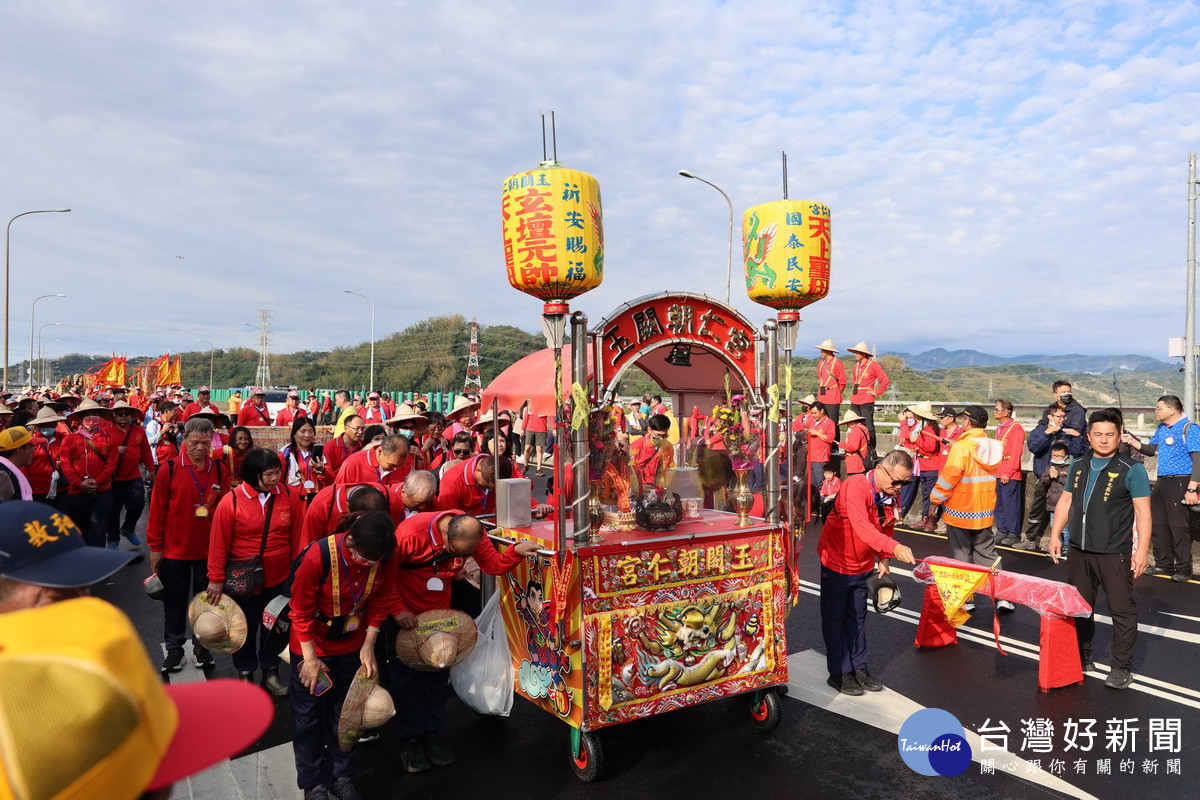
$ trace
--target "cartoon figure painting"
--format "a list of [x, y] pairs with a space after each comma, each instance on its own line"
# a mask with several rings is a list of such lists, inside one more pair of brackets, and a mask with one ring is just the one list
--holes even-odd
[[545, 598], [542, 583], [531, 576], [524, 588], [513, 574], [509, 573], [507, 577], [516, 600], [515, 605], [518, 615], [525, 624], [528, 658], [522, 660], [516, 672], [521, 690], [532, 698], [550, 698], [558, 714], [565, 717], [570, 714], [572, 702], [572, 691], [563, 677], [571, 670], [570, 660], [562, 645], [551, 621], [549, 605]]

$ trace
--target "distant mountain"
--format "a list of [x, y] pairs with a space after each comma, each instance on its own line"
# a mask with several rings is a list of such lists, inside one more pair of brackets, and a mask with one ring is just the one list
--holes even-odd
[[918, 354], [892, 353], [905, 361], [908, 366], [917, 371], [970, 366], [996, 366], [1016, 364], [1031, 364], [1068, 373], [1097, 373], [1104, 374], [1116, 371], [1160, 371], [1174, 369], [1177, 365], [1142, 355], [1104, 355], [1090, 356], [1077, 354], [1057, 355], [1032, 354], [1013, 357], [1001, 357], [973, 350], [947, 350], [943, 348], [936, 348]]

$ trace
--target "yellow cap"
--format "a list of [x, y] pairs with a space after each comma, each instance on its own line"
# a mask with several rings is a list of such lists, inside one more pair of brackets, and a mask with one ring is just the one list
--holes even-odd
[[32, 440], [32, 435], [27, 428], [20, 426], [13, 426], [0, 431], [0, 453], [14, 451]]

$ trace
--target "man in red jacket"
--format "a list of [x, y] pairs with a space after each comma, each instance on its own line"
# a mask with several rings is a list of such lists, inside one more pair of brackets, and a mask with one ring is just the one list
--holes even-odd
[[[509, 572], [524, 558], [535, 554], [541, 545], [531, 541], [522, 541], [502, 554], [497, 551], [478, 520], [459, 509], [414, 514], [398, 526], [395, 571], [397, 600], [392, 612], [399, 627], [407, 629], [416, 626], [416, 615], [426, 611], [450, 608], [450, 584], [467, 558], [473, 556], [483, 572], [496, 576]], [[419, 671], [406, 666], [398, 658], [391, 661], [389, 686], [398, 712], [393, 722], [396, 733], [404, 743], [399, 756], [406, 771], [419, 772], [428, 769], [431, 762], [440, 766], [454, 763], [454, 754], [441, 740], [439, 734], [443, 721], [448, 671]]]
[[1010, 399], [1000, 398], [995, 401], [994, 412], [997, 422], [995, 438], [1003, 447], [1003, 456], [996, 474], [995, 539], [998, 544], [1014, 544], [1020, 541], [1022, 528], [1023, 494], [1021, 461], [1025, 448], [1025, 431], [1012, 417], [1014, 405]]
[[216, 405], [211, 400], [211, 392], [208, 386], [202, 386], [197, 389], [197, 400], [188, 403], [183, 410], [180, 421], [185, 422], [194, 414], [203, 412], [207, 413], [218, 414], [222, 413]]
[[869, 435], [869, 446], [874, 453], [877, 441], [874, 423], [874, 406], [876, 398], [882, 395], [890, 385], [889, 378], [881, 366], [873, 358], [873, 353], [865, 342], [861, 342], [847, 350], [853, 354], [856, 362], [852, 368], [851, 399], [851, 410], [862, 416]]
[[827, 339], [815, 347], [822, 352], [817, 365], [818, 383], [819, 387], [816, 399], [825, 405], [828, 417], [833, 420], [840, 420], [840, 408], [846, 383], [845, 367], [836, 357], [837, 352], [831, 339]]
[[868, 473], [850, 476], [844, 481], [820, 535], [818, 554], [821, 561], [820, 604], [830, 686], [844, 694], [857, 696], [866, 691], [880, 691], [884, 688], [868, 671], [866, 636], [867, 581], [873, 571], [882, 576], [888, 573], [887, 558], [895, 557], [906, 563], [916, 563], [911, 549], [893, 540], [894, 526], [898, 518], [896, 501], [900, 488], [912, 480], [913, 464], [911, 457], [905, 451], [891, 451]]
[[[133, 421], [137, 415], [137, 410], [123, 401], [118, 401], [113, 405], [114, 423], [108, 434], [118, 452], [117, 467], [113, 476], [113, 499], [107, 522], [107, 541], [117, 543], [122, 535], [134, 546], [140, 546], [141, 541], [134, 531], [146, 505], [144, 480], [139, 465], [144, 466], [148, 474], [154, 475], [155, 461], [145, 430]], [[121, 513], [124, 509], [125, 518], [122, 524]]]
[[[63, 509], [83, 532], [85, 542], [94, 546], [106, 546], [108, 517], [112, 502], [112, 477], [116, 470], [119, 453], [116, 446], [101, 428], [102, 417], [112, 418], [112, 411], [86, 398], [67, 418], [72, 421], [80, 420], [78, 430], [66, 437], [60, 450], [60, 465], [68, 481], [68, 494]], [[118, 549], [120, 540], [107, 543], [110, 549]]]
[[324, 454], [327, 469], [336, 477], [345, 461], [352, 455], [360, 451], [363, 446], [363, 436], [366, 425], [357, 415], [348, 418], [345, 423], [343, 435], [334, 437], [324, 445]]
[[250, 427], [255, 426], [271, 426], [272, 420], [266, 402], [264, 389], [255, 386], [251, 391], [251, 396], [248, 402], [241, 407], [238, 416], [237, 425]]
[[295, 419], [307, 416], [307, 411], [300, 403], [300, 397], [299, 392], [295, 390], [289, 391], [285, 402], [285, 406], [276, 415], [274, 425], [280, 427], [290, 427], [293, 423]]
[[404, 503], [399, 492], [392, 491], [378, 482], [361, 484], [328, 486], [320, 490], [309, 504], [304, 520], [301, 539], [304, 544], [314, 542], [332, 534], [347, 514], [380, 511], [388, 514], [394, 525], [398, 525], [406, 515]]
[[389, 418], [388, 414], [381, 405], [379, 393], [371, 391], [367, 396], [367, 405], [361, 409], [358, 415], [367, 425], [376, 424], [384, 424]]
[[407, 476], [410, 469], [407, 465], [410, 446], [409, 440], [403, 436], [395, 434], [386, 437], [378, 446], [363, 449], [347, 458], [339, 470], [334, 484], [347, 484], [380, 483], [388, 487], [399, 486]]
[[[197, 416], [187, 422], [184, 429], [183, 452], [177, 457], [160, 464], [152, 493], [146, 533], [151, 567], [163, 584], [164, 639], [167, 652], [162, 667], [163, 671], [179, 671], [182, 667], [186, 637], [186, 611], [191, 598], [208, 587], [207, 560], [213, 514], [220, 498], [230, 490], [230, 474], [223, 461], [211, 457], [212, 422]], [[193, 662], [196, 667], [209, 667], [214, 663], [212, 654], [193, 636]]]
[[[291, 594], [290, 628], [292, 736], [298, 784], [307, 799], [336, 797], [340, 800], [362, 800], [352, 782], [352, 750], [343, 753], [338, 740], [338, 723], [346, 694], [360, 668], [367, 679], [379, 674], [374, 647], [382, 625], [395, 606], [395, 531], [386, 514], [369, 511], [354, 521], [347, 532], [324, 538], [305, 550], [296, 569]], [[327, 684], [328, 690], [317, 694], [318, 680]]]

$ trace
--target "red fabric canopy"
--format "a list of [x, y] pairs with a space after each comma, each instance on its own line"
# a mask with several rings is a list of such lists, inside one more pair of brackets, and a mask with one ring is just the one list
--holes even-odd
[[[481, 413], [485, 413], [490, 409], [493, 397], [498, 399], [498, 409], [516, 412], [527, 398], [531, 400], [531, 410], [535, 413], [552, 415], [554, 410], [554, 349], [546, 348], [524, 357], [507, 368], [485, 388], [482, 396]], [[570, 396], [572, 379], [572, 347], [568, 344], [562, 348], [563, 371], [562, 378], [562, 391], [564, 399]], [[588, 368], [588, 381], [593, 380], [593, 365], [589, 351]]]

